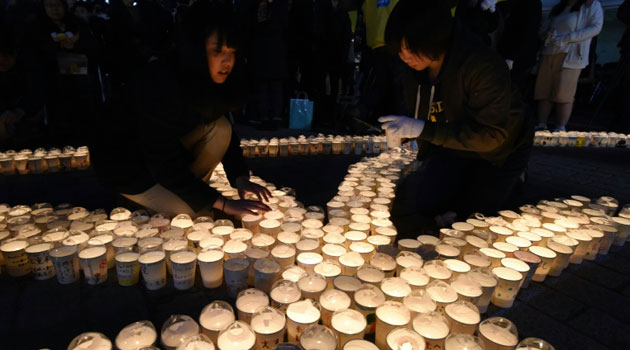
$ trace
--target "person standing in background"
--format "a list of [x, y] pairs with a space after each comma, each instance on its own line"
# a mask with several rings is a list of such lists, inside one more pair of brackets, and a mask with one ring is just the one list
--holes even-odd
[[538, 124], [535, 130], [542, 130], [547, 129], [547, 121], [555, 106], [555, 131], [564, 131], [572, 113], [574, 99], [580, 74], [582, 70], [589, 64], [589, 54], [591, 39], [599, 34], [603, 26], [604, 16], [602, 6], [598, 0], [563, 0], [553, 7], [549, 16], [541, 28], [541, 36], [544, 41], [543, 47], [541, 52], [542, 56], [536, 81], [534, 98], [538, 103]]

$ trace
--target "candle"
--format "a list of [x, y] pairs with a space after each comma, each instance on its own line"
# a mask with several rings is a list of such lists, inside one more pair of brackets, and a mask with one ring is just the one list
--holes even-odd
[[[162, 244], [162, 248], [164, 252], [166, 257], [166, 261], [167, 269], [168, 273], [172, 275], [172, 266], [170, 260], [170, 256], [173, 252], [182, 250], [187, 248], [188, 244], [186, 240], [182, 239], [170, 239]], [[142, 242], [146, 242], [146, 239], [141, 239], [138, 243]], [[140, 249], [142, 253], [146, 249]], [[157, 243], [158, 236], [156, 239], [155, 243]]]
[[327, 327], [319, 325], [312, 325], [303, 330], [299, 343], [304, 350], [334, 350], [338, 348], [338, 341], [335, 335], [332, 330]]
[[341, 350], [344, 344], [351, 340], [358, 339], [362, 339], [367, 325], [367, 321], [363, 314], [355, 310], [347, 309], [337, 311], [332, 315], [331, 322], [332, 328], [337, 336], [338, 338], [338, 349]]
[[516, 346], [516, 350], [529, 350], [544, 349], [555, 350], [555, 349], [551, 344], [546, 341], [542, 339], [530, 337], [523, 340]]
[[45, 280], [54, 277], [55, 271], [52, 262], [50, 258], [49, 253], [53, 246], [51, 243], [41, 243], [39, 244], [31, 245], [25, 248], [25, 252], [27, 253], [31, 267], [32, 272], [33, 276], [36, 280]]
[[297, 283], [301, 277], [307, 274], [307, 272], [302, 268], [298, 266], [295, 265], [287, 267], [282, 274], [282, 278]]
[[339, 257], [339, 261], [342, 267], [343, 274], [345, 275], [352, 276], [356, 274], [358, 268], [363, 265], [365, 261], [360, 253], [354, 252], [349, 252]]
[[322, 324], [327, 327], [332, 327], [331, 320], [333, 313], [337, 311], [349, 308], [351, 304], [351, 300], [349, 296], [345, 293], [339, 290], [331, 289], [326, 291], [320, 296], [319, 300], [321, 307], [321, 314]]
[[581, 231], [589, 235], [592, 239], [587, 249], [584, 259], [591, 261], [596, 259], [599, 249], [601, 243], [602, 238], [603, 240], [604, 235], [602, 231], [595, 229], [598, 227], [592, 225], [588, 225], [586, 229]]
[[191, 246], [195, 248], [199, 248], [200, 244], [200, 242], [208, 238], [213, 236], [211, 233], [205, 230], [194, 230], [196, 231], [192, 231], [186, 235], [186, 237]]
[[429, 276], [433, 280], [440, 280], [444, 281], [449, 280], [452, 276], [452, 272], [443, 261], [437, 260], [433, 260], [428, 262], [424, 265], [424, 269]]
[[140, 268], [138, 261], [139, 255], [138, 253], [130, 252], [124, 252], [115, 256], [116, 269], [118, 281], [121, 286], [128, 286], [136, 284], [139, 280]]
[[252, 214], [245, 214], [241, 219], [242, 224], [243, 228], [247, 229], [253, 232], [257, 233], [259, 228], [259, 223], [263, 220], [263, 216], [259, 214], [254, 215]]
[[314, 273], [314, 267], [323, 261], [323, 257], [320, 254], [312, 252], [305, 252], [301, 253], [297, 256], [298, 266], [302, 267], [306, 272], [310, 273]]
[[229, 240], [223, 245], [223, 250], [225, 254], [225, 259], [227, 260], [229, 259], [243, 257], [248, 247], [243, 241], [239, 240]]
[[387, 301], [376, 309], [376, 334], [375, 343], [380, 349], [384, 349], [387, 346], [386, 337], [394, 328], [408, 325], [411, 319], [411, 315], [409, 309], [401, 303], [396, 301]]
[[[604, 235], [604, 238], [601, 239], [599, 254], [603, 255], [607, 255], [611, 247], [614, 242], [615, 236], [617, 235], [618, 231], [616, 228], [610, 225], [602, 224], [596, 224], [597, 229], [601, 231]], [[609, 222], [607, 219], [605, 222]]]
[[374, 285], [379, 286], [381, 282], [385, 279], [385, 273], [379, 269], [373, 266], [369, 265], [364, 265], [358, 269], [356, 275], [363, 283], [369, 283]]
[[492, 273], [496, 276], [498, 283], [494, 291], [491, 302], [496, 306], [502, 308], [508, 308], [512, 306], [523, 279], [523, 274], [510, 268], [502, 267], [497, 267], [492, 269]]
[[514, 349], [518, 342], [518, 334], [516, 328], [512, 322], [504, 318], [498, 317], [494, 317], [484, 320], [479, 326], [479, 336], [484, 344], [486, 350], [507, 350]]
[[228, 293], [228, 295], [232, 297], [236, 297], [239, 292], [247, 288], [247, 280], [249, 268], [250, 265], [248, 260], [243, 258], [233, 258], [224, 262], [223, 266], [223, 270], [225, 282]]
[[320, 248], [320, 243], [318, 239], [304, 238], [306, 239], [302, 239], [295, 244], [296, 249], [300, 253], [309, 252], [313, 252], [318, 253], [321, 251]]
[[376, 346], [376, 345], [366, 340], [358, 340], [354, 339], [356, 340], [351, 340], [348, 342], [343, 346], [343, 350], [379, 350]]
[[443, 314], [445, 306], [456, 301], [458, 297], [457, 292], [449, 285], [445, 281], [437, 280], [430, 283], [426, 288], [427, 292], [430, 296], [436, 303], [438, 306], [437, 311]]
[[69, 284], [77, 281], [80, 277], [80, 267], [77, 252], [77, 246], [63, 246], [61, 247], [55, 248], [50, 251], [50, 256], [56, 273], [57, 279], [60, 284]]
[[622, 217], [614, 217], [610, 219], [612, 220], [614, 226], [618, 232], [616, 236], [614, 241], [614, 245], [619, 246], [623, 246], [628, 238], [630, 234], [630, 219]]
[[166, 285], [166, 274], [165, 253], [162, 251], [149, 251], [139, 256], [138, 260], [140, 264], [141, 271], [146, 289], [156, 290], [161, 288]]
[[288, 306], [286, 313], [288, 319], [287, 322], [288, 341], [296, 343], [305, 328], [312, 324], [316, 324], [320, 318], [321, 314], [318, 303], [310, 299], [306, 299], [301, 301], [295, 302]]
[[403, 303], [410, 311], [413, 319], [419, 314], [422, 314], [432, 312], [437, 309], [437, 305], [423, 288], [422, 289], [414, 290], [408, 295], [404, 298]]
[[183, 343], [188, 338], [199, 334], [199, 325], [190, 317], [186, 315], [171, 315], [163, 325], [161, 332], [161, 340], [162, 344], [166, 349], [173, 350]]
[[402, 301], [404, 297], [410, 294], [412, 289], [407, 282], [403, 278], [397, 277], [391, 277], [383, 280], [381, 284], [381, 289], [388, 299], [398, 301]]
[[280, 221], [273, 219], [265, 219], [259, 223], [259, 231], [264, 234], [274, 237], [281, 231], [280, 225], [281, 227], [281, 225]]
[[569, 262], [573, 264], [581, 264], [589, 248], [592, 238], [588, 233], [581, 230], [571, 230], [567, 232], [567, 236], [577, 241], [578, 244], [570, 258]]
[[254, 263], [255, 275], [254, 282], [254, 286], [259, 289], [266, 293], [270, 292], [274, 283], [280, 278], [280, 264], [273, 259], [269, 258], [263, 258], [258, 260]]
[[460, 260], [454, 259], [448, 259], [443, 261], [446, 266], [451, 272], [452, 273], [451, 280], [453, 280], [462, 275], [470, 271], [471, 269], [470, 265]]
[[472, 278], [467, 275], [460, 275], [451, 282], [451, 287], [457, 292], [459, 300], [465, 300], [475, 304], [477, 304], [483, 293], [482, 287], [476, 280]]
[[526, 239], [530, 241], [532, 245], [539, 245], [542, 241], [542, 237], [537, 234], [531, 232], [525, 231], [521, 231], [517, 233], [517, 237], [518, 237]]
[[285, 332], [286, 319], [285, 314], [274, 308], [266, 306], [259, 309], [252, 318], [251, 322], [251, 326], [256, 336], [256, 344], [255, 348], [258, 350], [270, 350], [275, 349], [275, 346], [281, 343], [284, 338]]
[[490, 268], [498, 267], [501, 266], [501, 259], [502, 259], [508, 256], [504, 253], [496, 249], [492, 248], [483, 248], [479, 250], [480, 252], [481, 253], [489, 258], [491, 262]]
[[277, 281], [274, 285], [270, 294], [272, 301], [272, 306], [282, 311], [286, 311], [288, 305], [297, 301], [301, 299], [301, 291], [296, 282], [291, 281], [286, 279], [284, 280]]
[[232, 308], [226, 301], [213, 301], [203, 309], [200, 315], [199, 322], [202, 328], [202, 333], [209, 337], [214, 344], [216, 342], [220, 331], [227, 327], [235, 321], [235, 316]]
[[553, 262], [547, 274], [547, 275], [556, 277], [560, 275], [569, 262], [570, 257], [573, 252], [571, 248], [565, 245], [559, 243], [555, 241], [549, 241], [546, 246], [556, 254], [556, 258]]
[[219, 350], [250, 350], [254, 348], [256, 343], [256, 335], [249, 325], [241, 321], [236, 321], [222, 331], [218, 337], [217, 342], [217, 346]]
[[411, 252], [406, 252], [402, 251], [404, 252], [400, 252], [396, 258], [397, 268], [397, 275], [400, 275], [402, 269], [412, 266], [421, 267], [423, 266], [423, 260], [421, 256], [415, 253]]
[[421, 235], [417, 237], [418, 241], [420, 241], [423, 245], [436, 246], [438, 245], [440, 240], [437, 237], [428, 235]]
[[361, 287], [362, 283], [358, 278], [350, 276], [342, 275], [335, 278], [333, 282], [333, 286], [337, 289], [347, 293], [349, 296], [353, 297], [355, 292]]
[[[177, 348], [177, 350], [215, 350], [215, 347], [213, 343], [209, 338], [202, 334], [200, 335], [196, 335], [189, 337], [182, 341], [182, 342]], [[150, 348], [142, 348], [147, 350]]]
[[523, 275], [523, 279], [520, 284], [519, 288], [524, 284], [525, 278], [531, 270], [528, 264], [516, 258], [505, 258], [501, 260], [501, 262], [503, 267], [506, 267], [521, 273]]
[[230, 226], [216, 226], [211, 230], [212, 234], [215, 234], [224, 237], [224, 240], [228, 241], [227, 237], [234, 231], [234, 227]]
[[107, 261], [106, 257], [107, 249], [103, 246], [95, 246], [97, 247], [86, 248], [79, 253], [79, 257], [84, 275], [87, 283], [93, 285], [102, 283], [107, 280]]
[[347, 251], [345, 247], [341, 245], [337, 244], [327, 244], [322, 247], [322, 253], [324, 257], [324, 258], [336, 261], [338, 261], [339, 257], [340, 257], [348, 252]]
[[388, 245], [391, 244], [391, 240], [389, 237], [381, 235], [376, 234], [371, 236], [367, 237], [367, 242], [371, 244], [377, 248], [380, 246]]
[[361, 242], [366, 241], [368, 235], [364, 232], [358, 231], [349, 231], [344, 234], [346, 239], [345, 246], [347, 250], [352, 242]]
[[[165, 240], [160, 237], [149, 237], [141, 239], [137, 242], [138, 250], [141, 253], [152, 251], [163, 250], [163, 241]], [[92, 239], [87, 243], [91, 245], [94, 244], [98, 245], [103, 243], [98, 240]], [[187, 241], [182, 238], [169, 238], [169, 240], [181, 240], [182, 242], [186, 242], [184, 246], [187, 246]], [[94, 241], [97, 243], [90, 243]]]
[[426, 345], [424, 338], [412, 329], [404, 328], [397, 328], [388, 333], [386, 341], [388, 346], [390, 350], [424, 350]]
[[[238, 229], [235, 229], [231, 234], [230, 232], [229, 239], [231, 239], [240, 240], [247, 244], [253, 237], [253, 233], [249, 230], [247, 229], [242, 228]], [[223, 240], [222, 236], [217, 235], [213, 235], [214, 237], [218, 237], [222, 239]]]
[[101, 333], [93, 332], [87, 332], [81, 334], [73, 339], [68, 347], [68, 350], [112, 350], [112, 343], [106, 336]]
[[426, 346], [429, 349], [444, 349], [445, 338], [449, 335], [449, 329], [448, 320], [441, 314], [437, 312], [432, 312], [430, 313], [418, 315], [413, 321], [413, 329], [419, 334], [425, 338]]
[[412, 239], [402, 239], [398, 241], [398, 247], [401, 251], [405, 251], [414, 252], [423, 244], [420, 241]]
[[490, 267], [492, 263], [490, 259], [485, 255], [477, 250], [473, 250], [475, 251], [471, 251], [463, 256], [463, 260], [471, 266], [471, 268], [485, 268]]
[[375, 253], [375, 249], [374, 246], [369, 243], [365, 242], [354, 242], [350, 244], [349, 249], [354, 252], [361, 254], [361, 255], [364, 260], [365, 261], [369, 261]]
[[473, 335], [467, 334], [450, 334], [446, 339], [444, 346], [445, 350], [485, 350], [483, 343], [481, 339]]
[[532, 242], [525, 238], [520, 237], [516, 236], [511, 236], [506, 238], [506, 242], [515, 246], [520, 250], [522, 251], [526, 251], [532, 244]]
[[295, 264], [296, 249], [291, 246], [286, 244], [278, 244], [271, 250], [271, 254], [274, 258], [280, 265], [281, 270], [283, 270], [288, 266]]
[[119, 221], [117, 222], [125, 221], [130, 219], [132, 214], [128, 209], [120, 207], [113, 209], [110, 214], [110, 219], [114, 221]]
[[529, 248], [529, 251], [535, 255], [540, 258], [541, 262], [535, 270], [531, 280], [538, 282], [544, 281], [557, 255], [554, 251], [548, 248], [539, 246], [533, 246]]
[[277, 239], [280, 242], [289, 245], [295, 245], [300, 240], [300, 236], [297, 232], [283, 231], [278, 234]]
[[203, 284], [205, 288], [216, 288], [221, 285], [223, 278], [223, 266], [224, 252], [218, 248], [209, 248], [201, 251], [197, 257], [200, 272]]
[[370, 260], [370, 265], [374, 266], [380, 270], [384, 273], [386, 277], [393, 277], [396, 270], [397, 265], [396, 260], [392, 257], [386, 254], [380, 253], [376, 253]]
[[333, 288], [333, 281], [337, 276], [341, 275], [342, 270], [341, 267], [337, 261], [329, 260], [324, 260], [323, 262], [315, 266], [314, 272], [322, 276], [326, 279], [327, 283], [327, 288]]
[[486, 268], [478, 268], [468, 273], [468, 277], [472, 278], [474, 280], [481, 285], [482, 291], [482, 295], [478, 300], [476, 304], [481, 314], [486, 312], [492, 297], [494, 290], [498, 283], [496, 279], [490, 270]]
[[269, 306], [269, 298], [262, 290], [251, 288], [241, 291], [237, 297], [236, 304], [238, 315], [238, 320], [246, 323], [250, 322], [252, 316], [257, 309], [262, 306]]
[[151, 346], [157, 341], [157, 333], [153, 325], [150, 321], [139, 321], [131, 324], [122, 329], [118, 334], [115, 340], [116, 347], [121, 350], [133, 350]]
[[448, 305], [445, 309], [445, 317], [449, 320], [451, 332], [453, 333], [470, 334], [470, 335], [474, 334], [478, 324], [481, 320], [478, 308], [472, 303], [462, 300]]
[[[114, 248], [115, 254], [118, 254], [126, 252], [131, 252], [139, 240], [135, 237], [122, 237], [118, 238], [112, 242], [112, 247]], [[84, 233], [85, 237], [81, 235], [76, 236], [72, 236], [65, 240], [64, 241], [64, 245], [81, 245], [84, 239], [90, 237]]]

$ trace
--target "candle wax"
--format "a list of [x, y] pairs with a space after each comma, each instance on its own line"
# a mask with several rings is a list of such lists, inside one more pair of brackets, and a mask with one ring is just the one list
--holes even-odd
[[260, 294], [249, 294], [238, 297], [236, 304], [237, 308], [242, 311], [248, 313], [253, 313], [257, 308], [261, 306], [265, 306], [269, 305], [269, 299], [264, 293], [260, 292]]
[[454, 303], [456, 304], [450, 304], [446, 306], [445, 311], [451, 318], [461, 323], [468, 324], [476, 324], [480, 322], [480, 315], [478, 311], [472, 309], [464, 304]]
[[157, 338], [157, 334], [153, 328], [143, 324], [136, 324], [124, 328], [118, 335], [115, 342], [117, 347], [121, 350], [133, 350], [154, 344]]
[[231, 324], [235, 321], [235, 317], [234, 313], [229, 310], [218, 308], [210, 310], [210, 312], [202, 313], [200, 316], [200, 324], [206, 329], [216, 331], [220, 330]]
[[254, 316], [251, 321], [251, 325], [253, 329], [256, 333], [263, 334], [273, 334], [280, 331], [284, 328], [286, 323], [285, 319], [282, 315], [273, 313], [266, 313]]
[[517, 345], [518, 339], [516, 335], [512, 334], [509, 330], [490, 323], [486, 323], [479, 326], [479, 332], [485, 337], [489, 340], [497, 344], [504, 346], [513, 347]]
[[305, 324], [309, 324], [317, 321], [320, 317], [320, 311], [308, 300], [304, 300], [293, 303], [289, 306], [286, 313], [289, 318], [295, 322]]
[[337, 331], [341, 333], [348, 334], [357, 334], [363, 331], [367, 326], [367, 322], [365, 318], [362, 314], [357, 311], [351, 310], [346, 310], [333, 315], [331, 321], [332, 327]]
[[199, 327], [197, 323], [192, 320], [186, 320], [179, 322], [173, 324], [167, 328], [162, 332], [162, 341], [166, 346], [171, 347], [176, 347], [187, 338], [199, 334]]

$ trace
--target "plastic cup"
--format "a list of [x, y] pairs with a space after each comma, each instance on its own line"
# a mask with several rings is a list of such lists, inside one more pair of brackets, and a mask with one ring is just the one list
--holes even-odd
[[31, 272], [31, 268], [28, 256], [25, 250], [29, 243], [25, 240], [12, 240], [8, 242], [6, 240], [0, 247], [0, 251], [2, 252], [9, 275], [13, 277], [19, 277], [27, 275]]
[[247, 284], [249, 268], [249, 261], [244, 258], [232, 258], [224, 262], [223, 267], [223, 272], [228, 295], [233, 298], [237, 297], [240, 291], [247, 289]]
[[502, 267], [497, 267], [491, 270], [498, 280], [498, 284], [494, 291], [491, 302], [496, 306], [502, 308], [508, 308], [512, 306], [524, 277], [521, 273], [510, 268]]
[[49, 279], [54, 277], [55, 273], [54, 267], [49, 255], [49, 253], [54, 244], [51, 243], [42, 243], [28, 246], [25, 250], [28, 255], [31, 268], [34, 279], [39, 280], [44, 280]]
[[211, 249], [203, 250], [198, 254], [197, 259], [201, 276], [202, 282], [205, 288], [217, 288], [222, 285], [224, 273], [223, 272], [224, 254], [222, 250], [217, 248], [213, 248]]
[[50, 251], [50, 255], [55, 271], [57, 279], [60, 284], [69, 284], [77, 281], [80, 277], [80, 266], [76, 246], [64, 246], [55, 248]]
[[94, 247], [87, 248], [79, 252], [79, 257], [86, 282], [91, 285], [94, 285], [104, 283], [107, 279], [107, 248], [104, 246], [96, 246]]
[[135, 285], [139, 280], [140, 270], [140, 266], [138, 262], [139, 254], [134, 252], [124, 252], [119, 254], [115, 256], [116, 269], [118, 281], [121, 286], [128, 286]]
[[145, 287], [149, 290], [158, 290], [166, 285], [166, 254], [162, 251], [149, 251], [139, 256], [139, 262]]
[[173, 279], [174, 287], [179, 290], [186, 290], [191, 288], [194, 286], [196, 266], [197, 256], [194, 251], [186, 250], [178, 251], [171, 254], [170, 259], [173, 272]]

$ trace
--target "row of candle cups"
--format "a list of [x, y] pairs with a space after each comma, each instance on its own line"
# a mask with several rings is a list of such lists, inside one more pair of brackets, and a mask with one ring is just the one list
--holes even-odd
[[0, 174], [9, 175], [18, 174], [23, 175], [31, 173], [37, 174], [47, 172], [56, 172], [74, 169], [88, 169], [90, 162], [89, 151], [86, 145], [75, 149], [69, 146], [62, 151], [58, 149], [52, 149], [47, 151], [41, 148], [34, 151], [29, 150], [0, 152]]
[[376, 136], [340, 136], [334, 137], [330, 135], [326, 137], [322, 135], [315, 137], [312, 136], [306, 139], [303, 135], [297, 138], [277, 139], [278, 138], [255, 140], [241, 140], [240, 146], [245, 157], [275, 157], [279, 156], [308, 155], [353, 154], [357, 155], [368, 154], [377, 154], [387, 150], [387, 145], [384, 137]]

